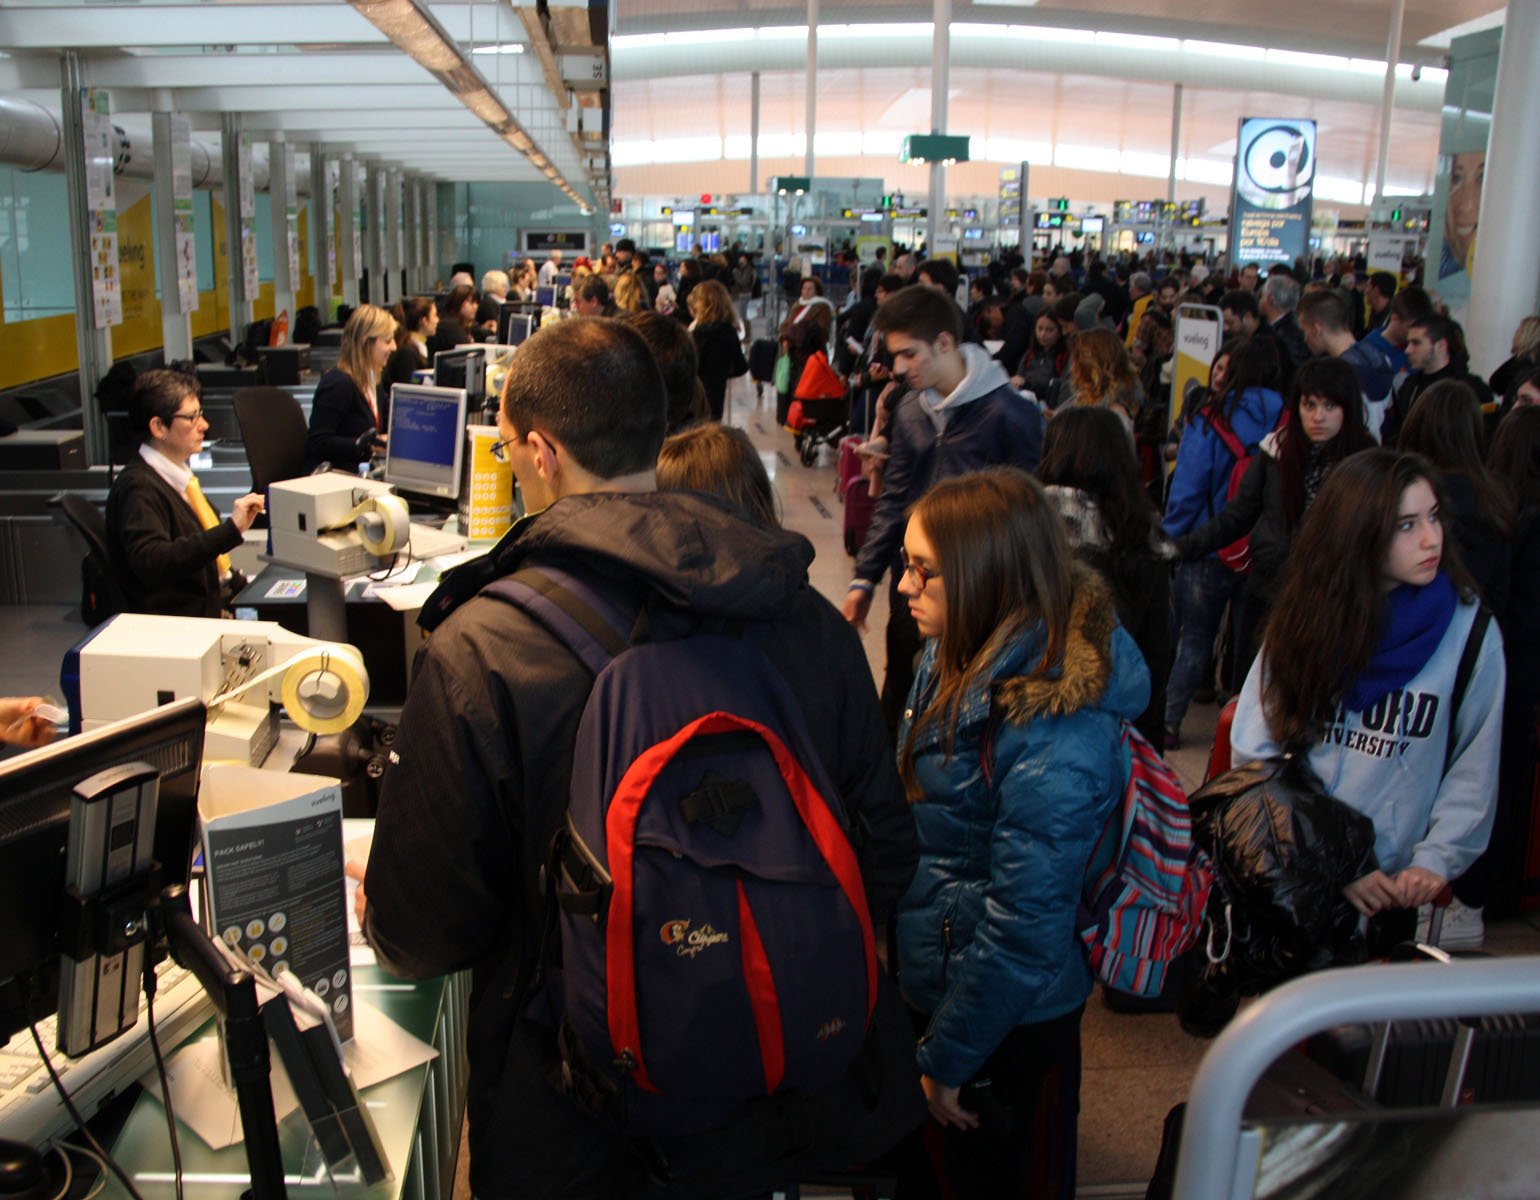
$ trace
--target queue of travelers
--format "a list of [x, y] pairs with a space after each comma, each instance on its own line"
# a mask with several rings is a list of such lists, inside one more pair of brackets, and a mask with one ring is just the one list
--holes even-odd
[[[572, 318], [538, 330], [515, 355], [498, 402], [497, 428], [528, 513], [488, 552], [446, 575], [419, 618], [431, 633], [408, 694], [368, 863], [353, 864], [361, 924], [386, 969], [417, 977], [470, 969], [477, 980], [469, 1027], [471, 1186], [476, 1195], [746, 1196], [857, 1164], [898, 1175], [903, 1196], [1074, 1195], [1084, 1007], [1096, 983], [1081, 927], [1086, 868], [1129, 783], [1132, 739], [1174, 750], [1195, 699], [1236, 697], [1230, 741], [1235, 761], [1302, 755], [1326, 792], [1372, 826], [1372, 866], [1337, 889], [1378, 945], [1413, 937], [1420, 911], [1453, 884], [1444, 946], [1480, 945], [1483, 921], [1519, 910], [1532, 831], [1540, 627], [1540, 318], [1526, 318], [1490, 387], [1471, 374], [1461, 330], [1421, 287], [1359, 270], [1363, 291], [1272, 270], [1054, 259], [1043, 271], [1001, 263], [959, 303], [956, 266], [905, 254], [855, 276], [852, 301], [840, 310], [809, 273], [775, 338], [793, 356], [831, 348], [870, 441], [874, 513], [844, 596], [821, 597], [808, 581], [812, 545], [786, 528], [765, 461], [742, 430], [723, 423], [729, 382], [747, 370], [745, 300], [762, 285], [748, 257], [691, 258], [678, 277], [623, 240], [596, 263], [572, 262]], [[753, 1054], [668, 1076], [677, 1049], [608, 1009], [616, 1062], [594, 1061], [579, 1032], [595, 1003], [553, 953], [588, 894], [559, 896], [547, 866], [580, 861], [568, 807], [622, 762], [581, 754], [596, 719], [639, 739], [662, 708], [690, 717], [694, 684], [664, 704], [631, 692], [634, 671], [694, 653], [752, 665], [752, 689], [733, 676], [720, 694], [774, 720], [773, 793], [720, 779], [658, 816], [638, 797], [634, 842], [606, 841], [609, 870], [665, 847], [649, 886], [700, 836], [730, 841], [741, 824], [772, 846], [772, 811], [802, 823], [848, 908], [843, 926], [781, 922], [739, 882], [728, 910], [645, 913], [647, 938], [606, 937], [604, 952], [631, 965], [638, 994], [686, 928], [726, 930], [756, 1000], [737, 1028], [696, 1024], [698, 1035], [748, 1038]], [[141, 460], [121, 473], [107, 508], [114, 558], [135, 610], [219, 616], [241, 582], [226, 558], [263, 506], [249, 495], [223, 520], [202, 498], [188, 463], [205, 430], [195, 378], [150, 371], [134, 385]], [[306, 465], [367, 463], [389, 429], [388, 392], [443, 348], [480, 339], [482, 303], [556, 286], [567, 264], [558, 251], [427, 300], [354, 308], [312, 405]], [[832, 1015], [794, 1037], [778, 1024], [806, 995], [771, 966], [784, 952], [856, 981], [859, 1027]], [[1170, 335], [1180, 305], [1201, 298], [1222, 311], [1224, 339], [1205, 385], [1172, 397]], [[586, 654], [515, 595], [553, 573], [623, 634]], [[1183, 1024], [1212, 1034], [1243, 998], [1220, 971], [1207, 971]], [[884, 677], [875, 684], [858, 636], [879, 585], [889, 594]], [[792, 1062], [825, 1062], [791, 1091], [777, 1091]], [[657, 1085], [700, 1070], [699, 1094]], [[708, 780], [726, 759], [704, 733]], [[13, 701], [0, 724], [26, 722], [29, 701]]]

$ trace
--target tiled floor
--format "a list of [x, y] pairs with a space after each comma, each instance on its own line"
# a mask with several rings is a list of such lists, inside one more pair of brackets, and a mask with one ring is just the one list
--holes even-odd
[[[1168, 1109], [1184, 1096], [1207, 1044], [1183, 1034], [1172, 1015], [1116, 1015], [1093, 996], [1085, 1020], [1079, 1180], [1083, 1197], [1142, 1196], [1159, 1146], [1162, 1121]], [[834, 493], [832, 456], [809, 469], [796, 460], [790, 436], [774, 426], [773, 401], [760, 408], [747, 381], [738, 381], [731, 393], [730, 421], [747, 428], [778, 488], [786, 526], [807, 535], [818, 553], [810, 573], [815, 586], [838, 603], [848, 584], [851, 564], [843, 549], [840, 500]], [[65, 606], [0, 607], [0, 695], [44, 693], [60, 699], [59, 666], [66, 652], [85, 632], [77, 613]], [[1200, 783], [1217, 715], [1213, 706], [1194, 706], [1184, 730], [1185, 749], [1173, 753], [1173, 763], [1189, 789]], [[1540, 953], [1540, 929], [1517, 920], [1489, 929], [1488, 949], [1501, 954]], [[864, 640], [874, 675], [880, 679], [883, 662], [882, 632], [886, 619], [886, 598], [879, 590]]]

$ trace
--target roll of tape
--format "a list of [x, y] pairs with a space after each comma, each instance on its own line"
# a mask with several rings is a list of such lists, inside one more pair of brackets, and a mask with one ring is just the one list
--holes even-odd
[[288, 716], [303, 730], [319, 735], [336, 733], [348, 727], [361, 715], [368, 696], [368, 674], [361, 658], [352, 646], [328, 644], [310, 648], [286, 664], [281, 687], [282, 702]]
[[369, 507], [357, 519], [356, 526], [366, 551], [376, 557], [383, 557], [391, 554], [408, 543], [410, 534], [410, 515], [405, 501], [396, 495], [382, 494], [365, 503]]

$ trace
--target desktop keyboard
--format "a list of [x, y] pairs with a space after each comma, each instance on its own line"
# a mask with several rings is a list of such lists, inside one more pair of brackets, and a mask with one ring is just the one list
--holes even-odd
[[[87, 1121], [108, 1101], [155, 1067], [142, 991], [139, 998], [139, 1020], [130, 1031], [78, 1059], [69, 1059], [56, 1049], [57, 1016], [50, 1016], [38, 1023], [38, 1031], [64, 1086]], [[74, 1130], [74, 1123], [59, 1098], [29, 1032], [24, 1030], [0, 1050], [0, 1136], [41, 1148]], [[168, 1057], [214, 1013], [213, 1004], [194, 975], [168, 957], [157, 966], [156, 1016], [162, 1052]]]
[[464, 549], [467, 544], [467, 538], [460, 534], [450, 533], [426, 524], [412, 523], [410, 527], [410, 557], [415, 560], [420, 560], [457, 552]]

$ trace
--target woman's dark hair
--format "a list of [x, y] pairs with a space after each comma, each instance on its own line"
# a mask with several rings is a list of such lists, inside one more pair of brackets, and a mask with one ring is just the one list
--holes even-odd
[[1130, 594], [1141, 565], [1149, 560], [1154, 509], [1142, 482], [1142, 471], [1122, 419], [1110, 408], [1076, 406], [1061, 409], [1047, 425], [1038, 476], [1043, 485], [1077, 488], [1094, 500], [1109, 540], [1107, 565], [1121, 594]]
[[1399, 449], [1424, 456], [1441, 472], [1462, 476], [1472, 484], [1481, 513], [1505, 538], [1511, 535], [1513, 523], [1513, 501], [1503, 480], [1488, 470], [1483, 458], [1484, 427], [1479, 399], [1469, 385], [1451, 378], [1434, 383], [1418, 396], [1402, 428], [1397, 443]]
[[201, 398], [201, 384], [197, 377], [176, 369], [160, 368], [145, 371], [135, 379], [129, 406], [129, 418], [131, 427], [143, 443], [151, 441], [150, 420], [158, 417], [168, 428], [187, 396]]
[[1502, 419], [1493, 438], [1487, 459], [1490, 470], [1506, 481], [1515, 496], [1521, 511], [1540, 509], [1540, 407], [1524, 406], [1512, 410]]
[[1312, 445], [1303, 427], [1299, 411], [1302, 398], [1308, 395], [1325, 400], [1342, 409], [1344, 414], [1343, 428], [1323, 449], [1329, 470], [1348, 455], [1373, 447], [1376, 443], [1366, 427], [1361, 389], [1356, 373], [1341, 359], [1322, 357], [1306, 360], [1296, 373], [1287, 404], [1288, 419], [1279, 436], [1278, 460], [1286, 531], [1294, 531], [1306, 510], [1305, 479]]
[[414, 296], [403, 301], [401, 305], [401, 326], [408, 333], [417, 332], [422, 322], [428, 318], [433, 308], [433, 301], [430, 297]]
[[1533, 384], [1540, 389], [1540, 366], [1518, 372], [1513, 377], [1503, 398], [1503, 406], [1505, 411], [1512, 411], [1517, 405], [1517, 397], [1520, 389], [1527, 384]]
[[604, 309], [609, 309], [612, 304], [610, 288], [603, 278], [597, 275], [590, 275], [574, 281], [572, 291], [574, 300], [589, 300], [597, 303]]
[[660, 490], [689, 490], [709, 493], [730, 501], [745, 512], [755, 524], [767, 529], [780, 528], [776, 497], [761, 457], [743, 429], [705, 421], [665, 438], [658, 457], [657, 483]]
[[462, 324], [461, 311], [466, 302], [475, 298], [475, 289], [469, 285], [461, 284], [451, 289], [444, 301], [441, 310], [441, 319], [447, 319]]
[[871, 265], [862, 270], [859, 279], [859, 294], [861, 299], [875, 299], [877, 289], [884, 276], [883, 270], [879, 266]]
[[[1384, 566], [1393, 540], [1403, 493], [1418, 480], [1430, 485], [1441, 511], [1448, 511], [1435, 467], [1420, 456], [1376, 447], [1344, 459], [1329, 473], [1293, 545], [1266, 631], [1263, 650], [1262, 706], [1269, 728], [1280, 746], [1305, 747], [1318, 739], [1333, 716], [1344, 691], [1368, 668], [1380, 637], [1385, 613]], [[1446, 522], [1441, 565], [1464, 597], [1474, 594]]]
[[1229, 367], [1224, 389], [1208, 402], [1226, 417], [1230, 415], [1245, 392], [1253, 388], [1277, 389], [1280, 382], [1280, 367], [1277, 339], [1265, 334], [1242, 338], [1231, 350]]
[[1033, 675], [1053, 669], [1063, 660], [1073, 589], [1073, 559], [1060, 517], [1036, 480], [1016, 468], [999, 467], [950, 478], [932, 487], [910, 509], [910, 520], [919, 524], [934, 549], [946, 592], [946, 624], [939, 637], [935, 663], [936, 689], [912, 724], [899, 758], [900, 775], [911, 803], [924, 797], [915, 774], [914, 749], [921, 730], [941, 724], [946, 754], [952, 751], [961, 703], [1001, 648], [1033, 620], [1042, 619], [1046, 628], [1044, 657], [1032, 668]]

